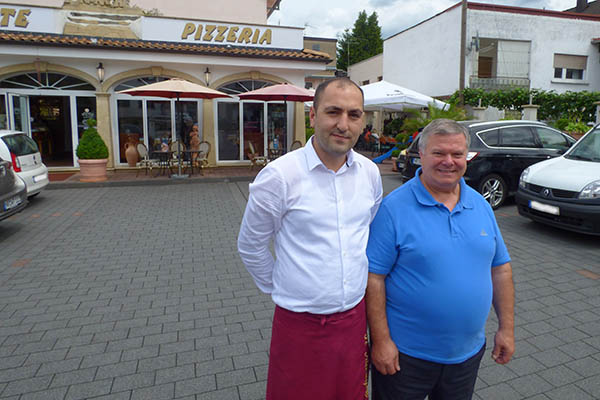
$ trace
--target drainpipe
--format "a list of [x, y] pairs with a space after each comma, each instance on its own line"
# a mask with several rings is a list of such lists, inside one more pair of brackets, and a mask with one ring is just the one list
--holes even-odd
[[461, 19], [461, 31], [460, 52], [459, 93], [459, 104], [464, 107], [464, 98], [463, 91], [465, 87], [465, 68], [466, 46], [467, 15], [467, 0], [462, 0]]
[[575, 12], [579, 12], [578, 13], [584, 12], [587, 7], [587, 0], [577, 0], [577, 2]]

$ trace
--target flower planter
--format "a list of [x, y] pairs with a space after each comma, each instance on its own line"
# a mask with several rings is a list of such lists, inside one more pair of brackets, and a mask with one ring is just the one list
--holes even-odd
[[108, 159], [79, 159], [80, 171], [80, 182], [101, 182], [107, 180], [107, 165]]

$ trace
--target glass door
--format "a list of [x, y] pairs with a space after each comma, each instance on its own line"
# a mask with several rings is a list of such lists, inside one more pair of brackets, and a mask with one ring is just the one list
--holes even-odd
[[28, 96], [15, 94], [9, 94], [9, 129], [12, 129], [24, 132], [31, 137], [30, 121], [29, 118], [29, 100]]
[[243, 102], [243, 122], [244, 160], [249, 160], [248, 154], [253, 154], [257, 156], [265, 156], [264, 114], [264, 103]]

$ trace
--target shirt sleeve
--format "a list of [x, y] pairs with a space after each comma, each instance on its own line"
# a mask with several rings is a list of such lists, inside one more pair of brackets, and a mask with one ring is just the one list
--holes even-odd
[[495, 237], [496, 241], [496, 252], [492, 261], [492, 267], [500, 266], [507, 263], [511, 261], [510, 256], [504, 241], [493, 212], [490, 207], [490, 212], [494, 228]]
[[382, 199], [383, 195], [382, 182], [378, 167], [375, 175], [374, 190], [374, 195], [375, 201], [374, 205], [371, 210], [371, 216], [370, 221], [372, 222], [376, 215], [380, 206]]
[[367, 248], [367, 255], [369, 263], [369, 272], [377, 274], [387, 275], [392, 269], [396, 262], [398, 255], [396, 244], [396, 230], [394, 220], [388, 211], [384, 203], [379, 209], [373, 221], [370, 226], [370, 233]]
[[254, 182], [250, 184], [249, 197], [240, 229], [238, 240], [238, 251], [246, 268], [254, 280], [258, 288], [265, 293], [271, 293], [273, 289], [272, 275], [275, 261], [269, 249], [270, 242], [280, 226], [283, 206], [283, 200], [285, 196], [285, 185], [282, 178], [275, 169], [266, 167], [259, 174]]

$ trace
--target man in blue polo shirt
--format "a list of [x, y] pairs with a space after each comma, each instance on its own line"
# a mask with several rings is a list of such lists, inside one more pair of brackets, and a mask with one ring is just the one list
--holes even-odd
[[492, 303], [500, 323], [493, 343], [492, 358], [499, 364], [508, 363], [514, 351], [514, 288], [509, 255], [490, 206], [480, 194], [465, 184], [466, 159], [470, 138], [467, 128], [451, 120], [439, 119], [430, 123], [420, 134], [419, 149], [422, 165], [416, 176], [385, 198], [372, 224], [367, 250], [369, 273], [366, 299], [371, 341], [371, 358], [373, 366], [373, 398], [377, 400], [399, 399], [462, 400], [471, 399], [480, 362], [485, 350], [485, 323]]

